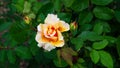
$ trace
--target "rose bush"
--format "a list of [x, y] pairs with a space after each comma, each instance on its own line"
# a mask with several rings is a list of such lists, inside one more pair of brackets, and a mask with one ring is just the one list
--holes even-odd
[[120, 68], [120, 29], [120, 0], [0, 0], [0, 68]]

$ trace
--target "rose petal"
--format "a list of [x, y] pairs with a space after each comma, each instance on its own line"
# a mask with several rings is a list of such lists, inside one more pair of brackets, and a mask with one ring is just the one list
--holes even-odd
[[54, 49], [56, 48], [49, 43], [46, 43], [43, 48], [48, 51], [52, 51], [50, 50]]
[[37, 32], [37, 34], [35, 40], [39, 43], [44, 43], [49, 42], [49, 39], [45, 38], [42, 32]]
[[50, 37], [47, 35], [48, 28], [47, 25], [44, 29], [43, 27], [44, 31], [43, 32], [45, 37], [48, 38]]
[[53, 37], [56, 33], [55, 29], [52, 33], [51, 35], [50, 33], [50, 37]]
[[38, 43], [38, 47], [43, 47], [44, 43]]
[[62, 32], [67, 31], [71, 28], [70, 27], [69, 24], [64, 22], [65, 21], [61, 21], [56, 25], [60, 26], [58, 28], [58, 30]]
[[49, 33], [49, 30], [51, 29], [47, 29], [51, 27], [51, 25], [48, 26], [47, 24], [42, 27], [44, 28], [43, 31], [46, 38], [50, 38], [54, 36], [56, 33], [55, 29], [54, 31], [53, 29], [51, 33]]
[[42, 25], [44, 24], [39, 24], [37, 27], [37, 29], [38, 31], [42, 31]]
[[41, 39], [41, 41], [45, 43], [47, 42], [48, 43], [51, 41], [49, 39], [45, 37], [45, 34], [44, 36], [42, 32]]
[[64, 45], [64, 40], [58, 40], [60, 41], [52, 42], [50, 43], [56, 47], [63, 47]]
[[63, 37], [60, 31], [57, 30], [58, 38], [58, 40], [63, 40]]
[[37, 32], [37, 34], [35, 38], [35, 40], [39, 43], [41, 43], [41, 33], [39, 32]]
[[48, 14], [45, 20], [45, 23], [49, 24], [53, 24], [58, 22], [59, 20], [60, 19], [56, 17], [58, 16], [53, 14]]

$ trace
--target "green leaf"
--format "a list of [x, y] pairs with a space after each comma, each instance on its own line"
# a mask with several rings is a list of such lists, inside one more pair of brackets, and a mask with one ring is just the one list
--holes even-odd
[[6, 60], [6, 52], [7, 51], [3, 50], [1, 51], [0, 52], [0, 62], [5, 62]]
[[88, 23], [90, 23], [93, 18], [93, 14], [90, 12], [84, 12], [86, 11], [82, 12], [79, 14], [79, 21], [78, 21], [80, 25]]
[[17, 8], [15, 9], [19, 12], [22, 12], [24, 8], [24, 0], [15, 0], [17, 1], [13, 0], [12, 1], [12, 5], [16, 7], [14, 8], [13, 6], [13, 9]]
[[94, 49], [101, 49], [105, 48], [108, 44], [108, 41], [106, 40], [105, 40], [98, 42], [94, 42], [92, 46]]
[[31, 9], [31, 3], [27, 1], [25, 1], [24, 6], [23, 13], [29, 13]]
[[77, 37], [79, 37], [84, 40], [87, 41], [85, 40], [96, 41], [104, 39], [103, 38], [103, 37], [98, 35], [97, 33], [89, 31], [84, 31]]
[[35, 42], [37, 41], [33, 41], [30, 45], [30, 50], [33, 56], [34, 54], [34, 56], [39, 52], [39, 48]]
[[107, 23], [102, 23], [104, 31], [103, 29], [103, 32], [108, 33], [111, 31], [110, 25], [106, 22]]
[[[33, 3], [32, 2], [32, 6], [31, 10], [36, 14], [42, 6], [44, 4], [41, 2], [37, 2], [37, 1]], [[34, 0], [34, 1], [35, 1], [36, 0]]]
[[63, 4], [67, 7], [69, 7], [73, 4], [75, 0], [62, 0]]
[[14, 64], [16, 61], [16, 57], [13, 51], [9, 50], [7, 53], [8, 59], [10, 63]]
[[54, 5], [51, 3], [49, 2], [45, 4], [41, 6], [41, 7], [38, 12], [38, 14], [41, 14], [42, 13], [46, 15], [49, 13], [53, 13], [54, 9]]
[[115, 16], [118, 22], [120, 22], [120, 10], [116, 10], [115, 12]]
[[12, 25], [11, 24], [10, 22], [7, 22], [0, 24], [0, 32], [4, 31], [5, 30], [10, 29], [8, 28]]
[[[61, 6], [61, 0], [55, 0], [55, 2], [54, 2], [54, 8], [57, 12], [60, 12], [62, 6]], [[73, 0], [70, 0], [73, 1]], [[62, 2], [65, 3], [65, 2]], [[64, 0], [64, 1], [66, 1]]]
[[90, 24], [85, 24], [80, 26], [81, 31], [87, 31], [91, 29], [92, 29], [92, 25]]
[[46, 58], [51, 59], [55, 59], [57, 57], [55, 48], [54, 50], [53, 50], [49, 52], [44, 52], [43, 54]]
[[33, 13], [31, 13], [27, 15], [30, 19], [35, 19], [36, 15]]
[[31, 59], [32, 56], [30, 51], [27, 47], [23, 46], [25, 47], [22, 46], [18, 46], [20, 47], [16, 47], [15, 50], [15, 51], [17, 55], [18, 56], [23, 59]]
[[95, 23], [100, 23], [101, 25], [102, 27], [103, 25], [103, 32], [107, 33], [111, 31], [110, 24], [109, 26], [108, 22], [101, 20], [96, 20]]
[[[89, 4], [89, 0], [74, 0], [76, 1], [72, 4], [71, 8], [75, 11], [78, 12], [83, 10], [87, 8], [88, 8]], [[69, 2], [69, 1], [68, 0], [68, 2]]]
[[13, 3], [17, 4], [21, 6], [24, 4], [24, 0], [19, 0], [15, 1], [17, 0], [12, 0], [12, 4]]
[[43, 13], [42, 13], [38, 15], [37, 22], [44, 22], [44, 21], [46, 17]]
[[108, 68], [113, 68], [113, 62], [112, 58], [110, 54], [104, 51], [99, 51], [100, 56], [100, 60], [102, 64]]
[[82, 64], [77, 64], [79, 63], [76, 64], [77, 68], [86, 68], [86, 66]]
[[71, 14], [69, 13], [58, 13], [58, 17], [62, 20], [68, 23], [71, 21]]
[[93, 29], [93, 31], [97, 33], [99, 36], [103, 31], [103, 25], [100, 23], [96, 23]]
[[17, 23], [13, 23], [10, 29], [10, 33], [12, 38], [19, 43], [21, 43], [25, 42], [28, 38], [29, 34], [28, 36], [29, 31], [28, 26], [27, 24], [26, 26], [24, 22], [15, 22]]
[[[77, 64], [73, 64], [75, 65], [71, 66], [71, 68], [79, 68]], [[81, 68], [81, 67], [80, 66], [80, 68]]]
[[74, 44], [75, 49], [78, 51], [82, 48], [84, 42], [83, 41], [83, 40], [78, 37], [79, 38], [73, 38], [71, 39], [71, 43]]
[[9, 32], [7, 32], [3, 34], [2, 37], [2, 38], [6, 40], [4, 44], [1, 45], [13, 47], [17, 46], [17, 42], [12, 38]]
[[85, 60], [83, 58], [79, 58], [77, 61], [79, 64], [84, 63], [85, 63]]
[[99, 52], [95, 50], [92, 50], [90, 53], [91, 60], [96, 64], [97, 62], [98, 64], [99, 58], [100, 60]]
[[107, 5], [111, 3], [113, 0], [92, 0], [92, 3], [96, 5], [101, 5], [104, 6], [102, 5]]
[[93, 12], [96, 18], [97, 17], [99, 19], [108, 20], [112, 19], [113, 15], [113, 10], [107, 7], [95, 7], [93, 10]]
[[118, 9], [119, 11], [120, 5], [120, 0], [114, 0], [114, 2], [116, 2], [115, 6], [116, 4], [116, 9]]
[[66, 67], [68, 64], [62, 59], [59, 61], [58, 59], [54, 59], [53, 61], [56, 67]]
[[115, 43], [117, 39], [115, 37], [109, 36], [103, 36], [104, 38], [105, 39], [109, 41], [111, 43]]
[[117, 46], [116, 44], [116, 48], [120, 59], [120, 36], [119, 36], [116, 42]]
[[46, 58], [45, 58], [43, 54], [44, 54], [43, 50], [41, 49], [40, 48], [38, 53], [37, 51], [37, 53], [34, 57], [37, 62], [40, 63], [47, 63], [49, 60]]

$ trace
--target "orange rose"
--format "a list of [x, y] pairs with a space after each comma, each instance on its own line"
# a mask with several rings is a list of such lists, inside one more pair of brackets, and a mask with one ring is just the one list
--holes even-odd
[[45, 20], [45, 24], [39, 24], [37, 28], [38, 30], [36, 37], [36, 41], [38, 42], [38, 46], [41, 47], [45, 48], [44, 49], [49, 51], [57, 47], [62, 47], [64, 44], [65, 43], [62, 35], [61, 32], [67, 31], [71, 28], [69, 28], [69, 24], [68, 24], [61, 20], [60, 21], [58, 17], [57, 19], [57, 15], [52, 14], [48, 14], [48, 15]]

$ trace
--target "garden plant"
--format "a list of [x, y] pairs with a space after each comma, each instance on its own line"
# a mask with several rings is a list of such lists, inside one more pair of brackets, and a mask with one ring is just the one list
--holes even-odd
[[0, 0], [0, 68], [120, 68], [120, 0]]

